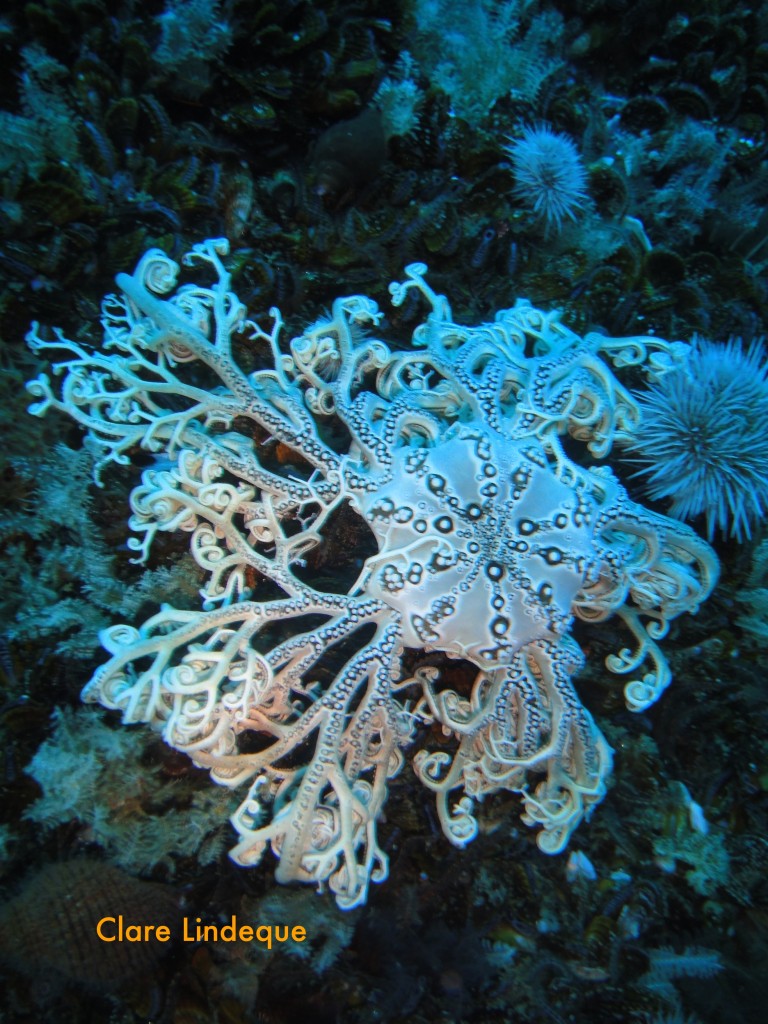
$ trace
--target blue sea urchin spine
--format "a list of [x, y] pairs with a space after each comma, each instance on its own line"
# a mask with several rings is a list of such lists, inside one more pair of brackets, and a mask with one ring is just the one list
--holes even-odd
[[558, 234], [562, 229], [564, 219], [575, 220], [586, 199], [586, 173], [577, 148], [571, 140], [543, 125], [525, 127], [522, 138], [513, 140], [504, 148], [511, 158], [516, 182], [515, 195], [544, 223], [547, 234], [554, 230]]
[[647, 477], [648, 493], [654, 500], [672, 499], [670, 514], [688, 520], [704, 514], [710, 540], [717, 528], [740, 540], [751, 535], [751, 528], [768, 510], [768, 371], [762, 339], [753, 340], [745, 349], [741, 339], [732, 338], [724, 345], [698, 339], [686, 364], [664, 375], [646, 394], [638, 396], [644, 423], [631, 449], [645, 465], [640, 472]]

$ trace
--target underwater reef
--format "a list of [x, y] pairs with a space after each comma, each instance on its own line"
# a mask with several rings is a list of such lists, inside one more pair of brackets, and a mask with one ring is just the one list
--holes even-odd
[[[0, 729], [4, 743], [0, 836], [0, 1021], [325, 1022], [758, 1021], [768, 990], [768, 691], [765, 684], [768, 599], [765, 472], [768, 143], [768, 15], [740, 2], [455, 0], [238, 2], [10, 0], [0, 16], [0, 342], [2, 350]], [[131, 914], [142, 930], [166, 922], [171, 938], [105, 952], [93, 939], [94, 917]]]

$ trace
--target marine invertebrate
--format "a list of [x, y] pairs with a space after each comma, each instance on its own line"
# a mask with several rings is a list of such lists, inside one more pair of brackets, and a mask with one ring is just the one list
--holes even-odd
[[525, 102], [534, 103], [544, 81], [562, 65], [563, 16], [553, 10], [536, 11], [526, 18], [526, 4], [517, 0], [470, 0], [416, 0], [412, 6], [415, 31], [410, 40], [416, 60], [433, 85], [444, 91], [450, 99], [453, 112], [473, 127], [477, 127], [500, 98], [510, 95]]
[[[27, 340], [40, 353], [58, 353], [59, 391], [45, 374], [29, 384], [36, 414], [59, 408], [84, 425], [99, 456], [97, 471], [140, 445], [159, 456], [131, 494], [133, 547], [144, 560], [158, 531], [189, 531], [193, 556], [208, 576], [200, 612], [164, 607], [139, 628], [119, 625], [101, 634], [110, 657], [85, 688], [84, 697], [122, 711], [124, 722], [148, 721], [224, 786], [251, 785], [232, 820], [241, 838], [231, 855], [242, 865], [258, 863], [268, 845], [278, 858], [277, 880], [327, 883], [343, 908], [364, 902], [369, 882], [385, 878], [388, 860], [376, 841], [376, 824], [388, 786], [421, 724], [438, 723], [453, 744], [416, 754], [413, 769], [434, 794], [445, 836], [461, 847], [475, 836], [474, 801], [501, 789], [519, 792], [541, 849], [557, 853], [604, 792], [612, 753], [570, 683], [583, 658], [569, 632], [574, 616], [593, 622], [618, 614], [638, 641], [608, 660], [610, 669], [632, 676], [624, 691], [630, 708], [641, 711], [655, 700], [671, 676], [658, 644], [671, 617], [696, 607], [715, 582], [718, 562], [691, 528], [635, 505], [608, 467], [582, 468], [566, 454], [559, 437], [568, 433], [599, 459], [632, 434], [639, 420], [637, 406], [602, 357], [660, 374], [679, 357], [678, 347], [656, 338], [580, 337], [522, 299], [479, 328], [456, 325], [447, 300], [428, 287], [421, 263], [406, 268], [406, 281], [389, 288], [397, 305], [413, 290], [432, 307], [406, 351], [393, 351], [374, 334], [383, 314], [367, 296], [338, 298], [328, 315], [286, 344], [277, 309], [269, 332], [251, 321], [230, 287], [224, 239], [198, 244], [183, 262], [213, 277], [212, 283], [176, 285], [179, 266], [155, 249], [103, 304], [104, 349], [95, 352], [58, 334], [48, 342], [34, 324]], [[348, 585], [324, 587], [304, 566], [352, 514], [368, 528], [375, 548]], [[470, 662], [476, 675], [469, 694], [456, 691], [435, 664], [404, 674], [401, 655], [407, 646]]]
[[66, 75], [66, 70], [62, 64], [47, 53], [38, 45], [29, 45], [21, 50], [24, 71], [20, 79], [22, 115], [0, 109], [0, 124], [3, 134], [4, 144], [0, 160], [0, 174], [4, 174], [14, 168], [27, 170], [32, 178], [36, 180], [51, 155], [76, 163], [78, 156], [78, 139], [76, 130], [72, 126], [73, 114], [61, 84]]
[[654, 383], [653, 387], [638, 398], [644, 426], [631, 442], [631, 449], [645, 466], [640, 472], [647, 476], [648, 492], [654, 500], [671, 499], [670, 513], [685, 520], [704, 515], [709, 540], [718, 528], [739, 540], [751, 536], [751, 525], [761, 520], [768, 509], [768, 438], [764, 427], [768, 413], [768, 365], [761, 339], [754, 340], [745, 348], [741, 339], [731, 338], [724, 346], [699, 338], [682, 363]]
[[[112, 991], [131, 977], [150, 975], [172, 945], [155, 938], [154, 929], [158, 924], [166, 924], [173, 935], [182, 917], [180, 896], [168, 885], [139, 880], [108, 864], [85, 860], [73, 860], [68, 862], [48, 864], [26, 881], [20, 892], [7, 901], [0, 911], [0, 961], [23, 974], [85, 986], [91, 991]], [[122, 907], [130, 914], [131, 923], [140, 926], [142, 935], [146, 926], [154, 926], [146, 942], [102, 942], [95, 929], [100, 919], [122, 913]]]
[[376, 107], [368, 107], [354, 118], [333, 125], [322, 133], [315, 143], [311, 158], [310, 175], [314, 182], [314, 190], [318, 196], [338, 200], [357, 186], [372, 181], [380, 170], [387, 154], [387, 141], [381, 112]]
[[162, 864], [169, 875], [174, 873], [178, 859], [194, 856], [200, 865], [215, 862], [224, 847], [230, 794], [223, 790], [212, 790], [210, 786], [185, 787], [177, 776], [169, 777], [159, 770], [148, 780], [144, 764], [155, 738], [143, 731], [127, 730], [115, 731], [84, 707], [77, 710], [55, 709], [53, 734], [41, 744], [25, 771], [35, 779], [43, 795], [23, 811], [23, 817], [36, 823], [44, 831], [77, 819], [117, 866], [147, 873]]
[[575, 220], [586, 199], [586, 173], [578, 151], [571, 140], [543, 125], [526, 127], [521, 138], [512, 140], [505, 150], [511, 158], [516, 183], [515, 194], [544, 224], [547, 232], [561, 232], [564, 219]]
[[232, 28], [221, 15], [220, 4], [214, 0], [194, 0], [182, 4], [176, 0], [168, 0], [165, 9], [156, 19], [161, 29], [161, 38], [152, 58], [156, 63], [170, 72], [172, 86], [178, 95], [196, 99], [210, 86], [210, 75], [208, 63], [221, 57], [232, 43]]

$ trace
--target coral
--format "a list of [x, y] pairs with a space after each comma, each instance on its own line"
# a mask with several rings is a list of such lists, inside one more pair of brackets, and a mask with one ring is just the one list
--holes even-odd
[[54, 735], [42, 743], [27, 769], [43, 790], [44, 796], [28, 809], [25, 816], [29, 819], [49, 827], [78, 817], [84, 820], [95, 804], [97, 792], [113, 788], [131, 796], [134, 787], [126, 771], [126, 762], [133, 759], [138, 766], [138, 755], [133, 753], [138, 739], [136, 733], [129, 731], [120, 732], [110, 729], [97, 718], [83, 719], [82, 708], [76, 712], [58, 708], [54, 712]]
[[[697, 947], [686, 947], [682, 953], [678, 953], [668, 946], [647, 950], [649, 961], [649, 971], [638, 979], [638, 986], [654, 993], [666, 1001], [675, 1005], [681, 1014], [680, 996], [672, 981], [682, 978], [710, 978], [724, 969], [718, 951]], [[674, 1017], [664, 1018], [674, 1021]]]
[[146, 734], [134, 731], [117, 731], [84, 710], [55, 709], [53, 735], [41, 745], [26, 769], [43, 790], [43, 795], [24, 812], [24, 817], [48, 829], [76, 819], [87, 827], [89, 836], [101, 845], [115, 864], [130, 870], [149, 871], [161, 864], [173, 874], [176, 858], [195, 856], [201, 865], [214, 861], [221, 851], [228, 808], [227, 791], [198, 790], [192, 794], [188, 808], [179, 808], [181, 796], [177, 779], [146, 776], [143, 761], [147, 748]]
[[563, 18], [557, 11], [527, 12], [528, 4], [517, 0], [418, 0], [413, 6], [415, 29], [413, 49], [416, 59], [432, 81], [450, 97], [453, 111], [473, 126], [480, 124], [498, 99], [510, 94], [528, 101], [534, 101], [544, 80], [562, 65], [559, 52], [563, 31]]
[[514, 140], [505, 149], [511, 159], [516, 182], [515, 194], [544, 224], [547, 232], [561, 232], [564, 219], [575, 220], [586, 199], [586, 174], [576, 146], [566, 136], [554, 132], [544, 125], [524, 128], [522, 138]]
[[299, 943], [291, 941], [284, 946], [287, 955], [305, 960], [316, 974], [321, 974], [336, 961], [352, 940], [356, 922], [354, 915], [340, 920], [333, 905], [312, 898], [313, 893], [288, 889], [274, 890], [256, 904], [252, 901], [244, 906], [250, 918], [268, 924], [303, 924], [312, 940]]
[[[122, 711], [125, 722], [148, 722], [226, 787], [250, 781], [250, 790], [232, 820], [241, 838], [231, 855], [241, 865], [257, 864], [269, 845], [278, 858], [277, 879], [327, 884], [345, 909], [364, 902], [369, 882], [385, 878], [388, 863], [375, 835], [388, 784], [414, 739], [444, 734], [437, 751], [419, 750], [412, 764], [420, 781], [435, 794], [443, 832], [459, 848], [476, 835], [475, 801], [500, 790], [519, 793], [541, 849], [556, 853], [604, 794], [612, 753], [570, 682], [584, 659], [570, 632], [574, 617], [597, 623], [617, 614], [638, 644], [608, 658], [609, 669], [631, 677], [623, 692], [632, 711], [651, 705], [671, 679], [658, 643], [673, 616], [696, 608], [717, 579], [717, 559], [689, 527], [635, 505], [608, 467], [584, 468], [565, 453], [562, 434], [598, 461], [634, 435], [640, 421], [637, 404], [608, 367], [644, 367], [652, 380], [682, 357], [681, 347], [656, 338], [579, 337], [523, 299], [477, 328], [456, 325], [447, 300], [430, 289], [418, 263], [391, 290], [394, 305], [423, 295], [431, 306], [409, 349], [396, 352], [373, 334], [382, 317], [374, 301], [359, 295], [335, 300], [330, 313], [285, 345], [277, 309], [270, 332], [251, 321], [230, 286], [224, 239], [197, 245], [183, 261], [214, 280], [176, 287], [180, 267], [159, 251], [150, 251], [103, 304], [104, 349], [95, 352], [61, 334], [46, 341], [35, 324], [27, 339], [38, 354], [57, 353], [58, 390], [45, 374], [29, 384], [36, 413], [63, 410], [87, 429], [98, 472], [111, 462], [126, 463], [138, 444], [156, 457], [131, 495], [132, 548], [145, 560], [158, 532], [186, 530], [195, 560], [208, 574], [200, 612], [165, 606], [139, 628], [116, 626], [101, 635], [111, 657], [86, 686], [84, 698]], [[432, 655], [409, 672], [403, 659], [408, 648]]]
[[692, 829], [679, 828], [673, 836], [662, 836], [654, 838], [653, 847], [657, 863], [666, 871], [676, 872], [678, 860], [690, 868], [684, 872], [686, 880], [693, 890], [701, 895], [712, 896], [718, 888], [728, 883], [730, 876], [730, 861], [722, 832], [701, 833]]
[[644, 202], [651, 234], [689, 241], [699, 232], [704, 216], [720, 204], [715, 190], [735, 140], [735, 132], [722, 129], [717, 131], [711, 126], [686, 118], [668, 137], [660, 153], [650, 152], [645, 163], [655, 170], [663, 185], [656, 179]]
[[157, 64], [170, 71], [172, 87], [180, 95], [195, 100], [210, 86], [209, 62], [223, 55], [232, 43], [232, 31], [228, 23], [220, 17], [220, 3], [211, 0], [169, 0], [164, 10], [157, 18], [161, 31], [161, 38], [152, 56]]
[[740, 339], [731, 339], [724, 345], [699, 339], [683, 364], [661, 377], [648, 392], [639, 397], [643, 426], [630, 447], [644, 465], [649, 495], [655, 500], [672, 499], [670, 513], [685, 520], [704, 515], [709, 539], [719, 529], [740, 540], [751, 535], [752, 525], [762, 520], [768, 507], [768, 438], [764, 429], [768, 410], [768, 366], [761, 341], [756, 339], [745, 348]]
[[0, 173], [21, 166], [26, 168], [32, 177], [37, 177], [47, 157], [65, 161], [76, 161], [79, 153], [77, 132], [73, 125], [73, 115], [61, 86], [61, 80], [67, 76], [66, 68], [35, 44], [22, 49], [24, 70], [21, 76], [20, 89], [23, 115], [0, 110], [0, 127], [3, 137], [3, 147], [0, 156]]
[[381, 112], [385, 136], [389, 139], [394, 136], [405, 136], [412, 132], [418, 124], [420, 107], [423, 105], [424, 97], [416, 82], [417, 68], [413, 59], [409, 53], [404, 52], [399, 57], [390, 75], [382, 80], [373, 98], [373, 103]]
[[6, 549], [8, 557], [0, 570], [5, 597], [0, 600], [0, 617], [5, 620], [6, 636], [17, 641], [48, 636], [57, 636], [56, 653], [73, 658], [91, 658], [98, 645], [98, 633], [120, 617], [135, 615], [142, 604], [173, 595], [175, 601], [186, 606], [194, 604], [199, 583], [197, 568], [187, 555], [170, 566], [155, 568], [130, 585], [117, 578], [115, 553], [109, 549], [90, 494], [94, 458], [85, 447], [77, 452], [62, 444], [55, 444], [41, 462], [18, 456], [11, 463], [20, 478], [33, 481], [32, 492], [26, 500], [40, 511], [33, 517], [23, 512], [0, 513], [0, 534], [13, 539]]

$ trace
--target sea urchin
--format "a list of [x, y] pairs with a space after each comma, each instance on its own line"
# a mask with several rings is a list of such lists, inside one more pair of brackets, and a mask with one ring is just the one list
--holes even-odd
[[521, 138], [512, 140], [504, 151], [510, 156], [516, 182], [515, 194], [545, 225], [546, 234], [553, 229], [559, 234], [564, 217], [574, 221], [586, 198], [586, 173], [577, 148], [571, 140], [543, 125], [525, 127]]
[[670, 514], [688, 520], [704, 513], [710, 540], [717, 528], [740, 540], [751, 535], [751, 526], [768, 511], [768, 370], [761, 338], [752, 341], [746, 349], [739, 338], [731, 338], [724, 346], [700, 339], [695, 343], [685, 364], [665, 374], [648, 392], [638, 397], [644, 424], [631, 449], [645, 465], [640, 472], [647, 476], [648, 492], [653, 499], [672, 499]]

